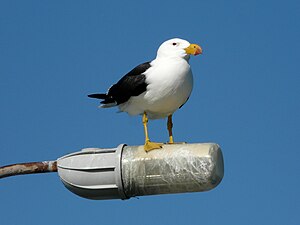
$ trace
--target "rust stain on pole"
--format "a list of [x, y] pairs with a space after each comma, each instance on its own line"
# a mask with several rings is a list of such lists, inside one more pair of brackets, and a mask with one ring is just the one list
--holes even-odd
[[38, 173], [57, 172], [57, 162], [55, 161], [46, 161], [42, 162], [34, 162], [24, 163], [14, 164], [2, 167], [0, 167], [0, 178], [3, 178], [16, 175], [31, 174]]

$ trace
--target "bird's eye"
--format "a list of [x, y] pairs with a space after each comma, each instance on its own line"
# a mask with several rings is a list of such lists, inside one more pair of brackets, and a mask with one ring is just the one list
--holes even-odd
[[174, 42], [174, 43], [171, 44], [174, 46], [176, 46], [178, 44]]

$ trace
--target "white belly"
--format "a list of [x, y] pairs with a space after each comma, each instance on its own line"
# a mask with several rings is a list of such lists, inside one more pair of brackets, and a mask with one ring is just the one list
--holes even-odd
[[191, 70], [189, 65], [185, 60], [181, 60], [183, 61], [174, 63], [174, 66], [168, 67], [163, 66], [152, 67], [156, 69], [154, 70], [151, 68], [146, 75], [146, 81], [148, 84], [147, 91], [140, 95], [135, 97], [131, 97], [128, 102], [123, 104], [119, 105], [120, 110], [127, 112], [131, 115], [143, 114], [145, 111], [150, 119], [156, 119], [163, 118], [174, 113], [178, 108], [186, 102], [191, 93], [193, 85], [193, 78]]

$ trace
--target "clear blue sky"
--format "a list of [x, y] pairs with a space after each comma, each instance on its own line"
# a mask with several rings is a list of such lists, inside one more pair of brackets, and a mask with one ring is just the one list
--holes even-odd
[[[195, 80], [193, 93], [187, 104], [174, 115], [174, 135], [177, 141], [198, 142], [215, 142], [221, 145], [225, 160], [225, 176], [221, 184], [211, 192], [143, 197], [139, 199], [103, 201], [93, 201], [77, 197], [64, 188], [56, 173], [51, 174], [19, 176], [0, 180], [0, 220], [2, 225], [27, 224], [108, 224], [112, 225], [127, 224], [201, 224], [212, 225], [229, 224], [295, 225], [300, 223], [299, 168], [300, 109], [299, 38], [300, 1], [257, 1], [118, 1], [5, 1], [0, 1], [0, 165], [22, 162], [52, 160], [85, 147], [115, 147], [121, 143], [133, 145], [143, 144], [144, 136], [140, 117], [131, 117], [125, 114], [115, 113], [117, 109], [98, 109], [96, 101], [85, 97], [90, 93], [104, 91], [137, 64], [153, 59], [158, 46], [165, 40], [174, 37], [180, 37], [202, 46], [204, 55], [190, 58]], [[150, 121], [150, 134], [153, 140], [167, 141], [166, 120]]]

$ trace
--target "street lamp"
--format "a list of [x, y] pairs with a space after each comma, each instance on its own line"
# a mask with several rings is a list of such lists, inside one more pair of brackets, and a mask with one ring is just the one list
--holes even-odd
[[[212, 143], [200, 143], [198, 144], [171, 144], [163, 145], [162, 149], [153, 150], [149, 152], [145, 152], [143, 146], [129, 146], [122, 144], [115, 148], [108, 149], [98, 148], [87, 148], [64, 156], [54, 161], [44, 162], [41, 167], [44, 171], [38, 171], [36, 168], [34, 173], [39, 172], [51, 172], [58, 171], [58, 174], [65, 187], [75, 194], [85, 198], [101, 200], [108, 199], [127, 199], [137, 196], [176, 193], [208, 191], [216, 187], [222, 180], [224, 173], [223, 157], [219, 145]], [[6, 172], [9, 166], [0, 168], [0, 177]], [[15, 175], [19, 173], [11, 174]]]

